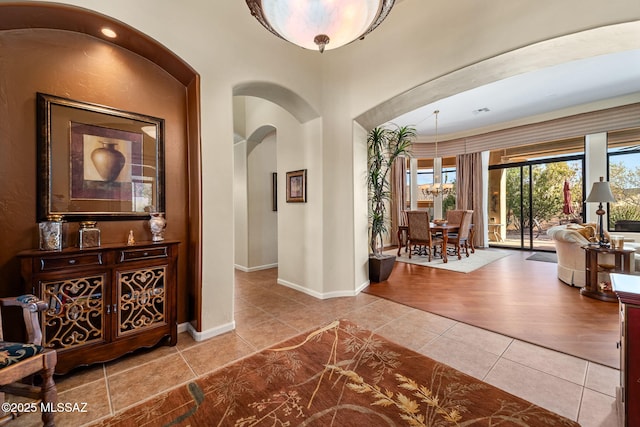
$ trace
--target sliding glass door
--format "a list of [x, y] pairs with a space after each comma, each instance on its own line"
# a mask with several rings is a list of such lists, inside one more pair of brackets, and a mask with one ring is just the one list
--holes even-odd
[[510, 165], [492, 166], [489, 171], [489, 203], [488, 209], [490, 246], [517, 248], [529, 250], [554, 250], [554, 244], [547, 235], [546, 230], [555, 225], [575, 221], [581, 222], [583, 203], [583, 156], [542, 159]]

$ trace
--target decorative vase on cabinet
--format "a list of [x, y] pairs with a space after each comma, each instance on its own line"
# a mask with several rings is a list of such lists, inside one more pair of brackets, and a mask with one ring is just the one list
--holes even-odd
[[39, 223], [39, 246], [40, 250], [54, 250], [58, 251], [63, 249], [63, 220], [61, 215], [49, 215], [46, 221]]
[[159, 242], [164, 240], [164, 232], [166, 225], [166, 220], [164, 216], [164, 212], [151, 212], [149, 222], [150, 229], [152, 233], [152, 242]]

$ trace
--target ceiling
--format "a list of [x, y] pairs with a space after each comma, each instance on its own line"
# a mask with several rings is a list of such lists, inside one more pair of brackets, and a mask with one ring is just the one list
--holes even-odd
[[578, 60], [531, 72], [518, 75], [445, 98], [390, 120], [388, 124], [415, 126], [419, 140], [433, 139], [435, 135], [435, 118], [434, 111], [439, 110], [438, 119], [438, 135], [451, 134], [503, 123], [527, 117], [617, 97], [640, 93], [640, 49], [620, 52]]

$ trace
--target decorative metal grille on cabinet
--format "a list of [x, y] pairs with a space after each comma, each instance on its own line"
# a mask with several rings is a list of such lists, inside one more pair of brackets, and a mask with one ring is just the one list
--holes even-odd
[[48, 302], [49, 307], [42, 315], [43, 345], [46, 347], [67, 349], [103, 339], [103, 291], [106, 278], [105, 275], [88, 277], [42, 282], [42, 294], [44, 301]]
[[166, 277], [166, 266], [152, 268], [118, 273], [118, 311], [119, 315], [118, 327], [119, 335], [135, 332], [141, 329], [166, 323], [165, 281]]

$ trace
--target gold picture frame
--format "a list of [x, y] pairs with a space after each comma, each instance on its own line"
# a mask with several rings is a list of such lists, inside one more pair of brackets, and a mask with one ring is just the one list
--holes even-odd
[[163, 119], [41, 93], [37, 93], [38, 202], [37, 215], [39, 222], [51, 215], [62, 215], [66, 221], [149, 219], [149, 211], [165, 211], [164, 182], [164, 123]]
[[302, 170], [287, 172], [286, 177], [286, 203], [307, 203], [307, 169]]

